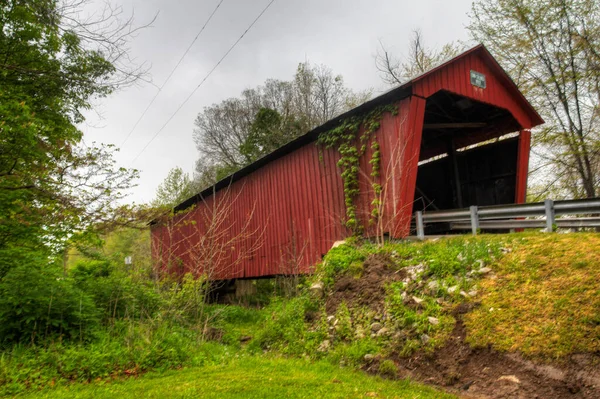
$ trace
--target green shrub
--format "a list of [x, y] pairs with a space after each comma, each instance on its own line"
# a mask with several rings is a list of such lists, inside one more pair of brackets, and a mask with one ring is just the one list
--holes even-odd
[[202, 342], [200, 335], [167, 322], [157, 326], [151, 323], [118, 322], [111, 331], [100, 332], [93, 342], [83, 344], [64, 342], [56, 342], [47, 346], [34, 346], [16, 345], [4, 352], [0, 358], [0, 395], [12, 395], [30, 389], [37, 389], [52, 385], [62, 385], [73, 382], [87, 382], [98, 379], [108, 379], [119, 376], [134, 375], [151, 370], [164, 370], [184, 366], [199, 366], [221, 362], [228, 348], [217, 343]]
[[379, 365], [378, 371], [381, 375], [393, 378], [397, 376], [398, 372], [398, 368], [396, 364], [392, 360], [388, 359], [381, 361]]
[[91, 296], [97, 308], [101, 313], [102, 320], [106, 321], [114, 319], [129, 318], [152, 317], [158, 309], [161, 303], [161, 297], [151, 281], [145, 280], [135, 280], [129, 275], [122, 271], [116, 269], [108, 260], [87, 260], [78, 262], [70, 274], [76, 283], [77, 287]]
[[313, 312], [318, 309], [316, 304], [307, 297], [302, 296], [286, 300], [276, 299], [265, 310], [266, 313], [271, 315], [264, 323], [261, 329], [257, 332], [256, 336], [251, 342], [250, 346], [252, 350], [263, 349], [276, 349], [284, 354], [297, 355], [314, 354], [318, 346], [326, 337], [326, 332], [319, 330], [313, 331], [309, 331], [305, 322], [306, 312]]
[[64, 276], [60, 269], [52, 265], [42, 265], [33, 263], [14, 266], [0, 281], [0, 339], [1, 343], [34, 342], [46, 339], [61, 338], [84, 340], [90, 337], [98, 323], [98, 312], [91, 297], [86, 293], [75, 286], [70, 278]]
[[346, 343], [336, 344], [326, 358], [334, 364], [339, 364], [343, 362], [346, 366], [358, 367], [365, 362], [364, 357], [368, 354], [374, 355], [380, 352], [381, 348], [381, 343], [376, 340], [369, 337], [362, 339], [356, 339]]
[[356, 246], [351, 243], [345, 243], [329, 251], [325, 257], [319, 271], [324, 275], [323, 280], [326, 285], [331, 285], [333, 282], [336, 275], [352, 269], [356, 271], [357, 268], [361, 268], [364, 261], [365, 261], [367, 253], [364, 249]]
[[337, 323], [335, 327], [336, 334], [339, 339], [344, 340], [349, 340], [353, 338], [354, 334], [354, 330], [352, 326], [352, 320], [350, 312], [345, 302], [342, 302], [338, 307], [336, 314]]

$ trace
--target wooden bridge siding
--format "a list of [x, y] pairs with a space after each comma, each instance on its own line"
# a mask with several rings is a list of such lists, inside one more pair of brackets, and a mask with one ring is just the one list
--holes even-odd
[[[217, 204], [230, 203], [230, 209], [222, 225], [231, 237], [238, 236], [254, 209], [248, 230], [257, 232], [256, 236], [236, 243], [224, 252], [220, 263], [211, 274], [217, 279], [251, 277], [299, 272], [308, 273], [311, 267], [321, 259], [335, 241], [348, 237], [351, 233], [344, 225], [346, 214], [343, 184], [337, 164], [339, 156], [336, 150], [328, 150], [311, 143], [273, 161], [197, 204], [194, 209], [175, 218], [177, 227], [154, 226], [152, 232], [157, 257], [165, 264], [180, 260], [186, 266], [182, 271], [191, 271], [193, 259], [190, 252], [198, 242], [201, 233], [206, 230], [204, 213]], [[422, 124], [423, 99], [408, 98], [399, 102], [397, 115], [385, 114], [375, 135], [380, 143], [381, 159], [380, 181], [390, 183], [385, 192], [384, 226], [390, 226], [390, 232], [394, 237], [407, 233], [412, 207], [412, 197], [418, 154]], [[359, 185], [361, 192], [356, 201], [357, 214], [368, 235], [376, 234], [375, 226], [369, 224], [374, 194], [371, 183], [371, 165], [372, 149], [369, 140], [366, 152], [360, 159]], [[254, 255], [242, 260], [236, 271], [231, 266], [253, 246], [253, 240], [259, 239], [262, 234], [261, 244]], [[281, 266], [288, 264], [295, 244], [299, 270], [286, 269]], [[393, 150], [400, 145], [405, 147], [401, 162], [392, 162]], [[395, 221], [394, 216], [398, 217], [398, 208], [403, 210], [401, 224]], [[388, 168], [388, 164], [394, 164], [395, 168]]]

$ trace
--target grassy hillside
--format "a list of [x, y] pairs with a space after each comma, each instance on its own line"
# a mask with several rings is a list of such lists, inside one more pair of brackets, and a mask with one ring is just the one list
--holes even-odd
[[526, 237], [520, 241], [516, 249], [495, 266], [498, 278], [482, 280], [481, 305], [466, 317], [466, 323], [469, 333], [469, 342], [476, 346], [492, 345], [501, 351], [518, 351], [527, 355], [550, 358], [563, 358], [572, 353], [600, 352], [600, 236], [596, 234], [552, 234]]

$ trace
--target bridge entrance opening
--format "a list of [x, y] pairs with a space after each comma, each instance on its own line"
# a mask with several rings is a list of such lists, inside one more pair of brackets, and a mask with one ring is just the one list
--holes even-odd
[[480, 206], [513, 203], [517, 201], [518, 193], [517, 185], [519, 169], [519, 133], [522, 128], [507, 110], [445, 91], [441, 91], [427, 99], [424, 119], [413, 211], [424, 211], [460, 208], [476, 205]]

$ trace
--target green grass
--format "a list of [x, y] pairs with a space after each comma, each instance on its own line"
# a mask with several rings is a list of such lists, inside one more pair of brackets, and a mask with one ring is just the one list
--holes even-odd
[[75, 385], [32, 393], [21, 398], [161, 398], [327, 398], [362, 398], [366, 397], [389, 398], [456, 398], [454, 396], [404, 380], [396, 381], [370, 376], [364, 373], [340, 368], [325, 362], [310, 362], [298, 359], [252, 357], [239, 358], [225, 364], [167, 372], [162, 374], [149, 374], [138, 378], [119, 381]]

